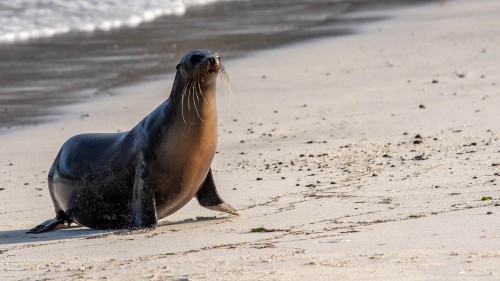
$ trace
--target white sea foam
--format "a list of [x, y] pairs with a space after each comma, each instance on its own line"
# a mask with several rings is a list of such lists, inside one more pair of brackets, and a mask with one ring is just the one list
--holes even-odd
[[0, 43], [6, 43], [52, 36], [72, 31], [81, 32], [91, 32], [99, 30], [106, 31], [123, 27], [135, 27], [143, 23], [152, 21], [161, 16], [170, 15], [183, 15], [188, 7], [196, 5], [205, 5], [220, 1], [231, 1], [229, 0], [76, 0], [72, 1], [62, 0], [10, 0], [0, 2]]

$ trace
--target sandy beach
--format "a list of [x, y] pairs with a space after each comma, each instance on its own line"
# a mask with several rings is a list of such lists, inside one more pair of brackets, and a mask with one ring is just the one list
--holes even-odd
[[219, 146], [212, 167], [219, 190], [224, 199], [240, 211], [241, 216], [231, 216], [204, 209], [194, 200], [175, 214], [161, 221], [156, 229], [141, 231], [99, 231], [75, 226], [68, 229], [35, 235], [25, 234], [26, 230], [55, 215], [47, 188], [47, 172], [63, 141], [77, 133], [127, 131], [168, 97], [172, 85], [173, 75], [157, 81], [110, 89], [107, 95], [90, 101], [60, 108], [68, 113], [59, 121], [13, 130], [0, 136], [0, 215], [0, 280], [314, 280], [500, 280], [500, 62], [500, 2], [493, 0], [463, 0], [392, 11], [392, 19], [365, 24], [360, 33], [336, 38], [327, 38], [254, 53], [244, 58], [226, 61], [225, 65], [232, 82], [233, 100], [221, 93], [218, 98]]

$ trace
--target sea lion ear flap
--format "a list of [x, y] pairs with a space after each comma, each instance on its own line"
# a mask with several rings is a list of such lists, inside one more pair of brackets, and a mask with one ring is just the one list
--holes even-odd
[[180, 68], [181, 64], [177, 64], [176, 66], [176, 70]]

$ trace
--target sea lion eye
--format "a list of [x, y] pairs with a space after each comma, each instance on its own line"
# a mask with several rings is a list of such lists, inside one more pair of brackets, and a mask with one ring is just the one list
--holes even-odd
[[190, 62], [192, 65], [196, 65], [200, 62], [203, 57], [202, 55], [192, 55], [190, 58]]

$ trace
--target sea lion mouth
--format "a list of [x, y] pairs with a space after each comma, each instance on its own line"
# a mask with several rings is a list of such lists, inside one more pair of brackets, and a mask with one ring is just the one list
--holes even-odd
[[205, 68], [207, 73], [213, 75], [217, 75], [219, 72], [221, 68], [221, 65], [218, 57], [210, 57], [206, 59], [205, 64], [206, 64]]
[[207, 73], [213, 75], [217, 75], [219, 73], [220, 67], [210, 67], [207, 69]]

